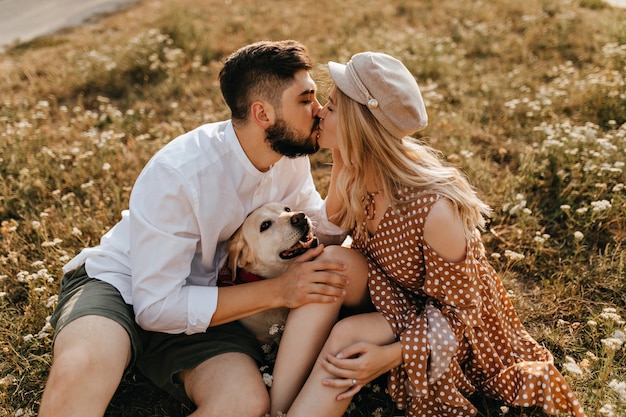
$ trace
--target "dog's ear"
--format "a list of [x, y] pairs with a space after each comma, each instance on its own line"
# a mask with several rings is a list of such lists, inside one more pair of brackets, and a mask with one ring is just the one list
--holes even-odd
[[231, 242], [229, 246], [229, 268], [231, 269], [233, 276], [233, 280], [235, 280], [237, 272], [237, 268], [241, 268], [243, 269], [254, 260], [252, 254], [240, 228], [235, 233], [231, 239]]

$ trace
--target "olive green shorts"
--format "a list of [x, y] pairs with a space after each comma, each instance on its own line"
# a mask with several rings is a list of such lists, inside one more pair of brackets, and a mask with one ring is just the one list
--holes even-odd
[[57, 306], [51, 318], [51, 323], [55, 329], [55, 337], [68, 323], [82, 316], [95, 315], [106, 317], [115, 321], [125, 329], [130, 337], [132, 349], [132, 358], [128, 370], [135, 367], [157, 386], [182, 402], [190, 405], [191, 403], [177, 377], [179, 372], [193, 368], [205, 361], [220, 354], [232, 352], [243, 353], [254, 359], [259, 366], [263, 365], [264, 356], [260, 344], [253, 335], [237, 322], [208, 328], [206, 332], [189, 335], [185, 334], [170, 334], [146, 331], [136, 324], [132, 306], [125, 303], [119, 291], [109, 283], [89, 277], [83, 267], [67, 272], [63, 277]]

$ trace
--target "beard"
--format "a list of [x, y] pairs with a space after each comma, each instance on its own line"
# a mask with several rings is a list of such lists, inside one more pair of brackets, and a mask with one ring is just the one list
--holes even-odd
[[289, 158], [293, 158], [313, 154], [319, 150], [319, 145], [313, 139], [313, 135], [316, 130], [319, 123], [317, 118], [309, 134], [303, 134], [292, 128], [286, 123], [284, 119], [279, 118], [273, 125], [266, 130], [266, 140], [274, 151]]

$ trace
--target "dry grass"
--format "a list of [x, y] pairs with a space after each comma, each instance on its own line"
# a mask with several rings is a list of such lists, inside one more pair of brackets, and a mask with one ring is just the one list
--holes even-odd
[[[417, 77], [427, 101], [431, 123], [424, 138], [468, 173], [495, 212], [484, 240], [529, 332], [550, 349], [590, 416], [625, 416], [626, 364], [623, 345], [626, 281], [624, 245], [626, 234], [624, 164], [626, 160], [626, 11], [607, 8], [600, 0], [500, 0], [496, 2], [465, 0], [427, 0], [280, 2], [197, 0], [149, 0], [130, 10], [98, 20], [93, 24], [20, 45], [0, 56], [0, 372], [0, 417], [35, 415], [51, 359], [51, 339], [47, 319], [54, 307], [62, 265], [83, 247], [96, 244], [103, 233], [116, 222], [127, 203], [129, 191], [141, 167], [156, 150], [181, 133], [200, 124], [229, 117], [216, 82], [221, 59], [241, 45], [261, 39], [295, 38], [306, 44], [317, 62], [346, 61], [354, 52], [380, 50], [402, 59]], [[187, 411], [163, 397], [137, 374], [126, 378], [106, 415], [113, 416], [181, 416]], [[349, 416], [391, 415], [392, 408], [376, 383], [358, 398]], [[322, 152], [312, 158], [320, 190], [326, 191], [329, 155]], [[499, 404], [476, 399], [484, 415], [503, 415]], [[508, 410], [509, 415], [543, 415], [537, 410]]]

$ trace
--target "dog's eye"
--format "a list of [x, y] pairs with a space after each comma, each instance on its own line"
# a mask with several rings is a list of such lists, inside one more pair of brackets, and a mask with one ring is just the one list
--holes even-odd
[[271, 221], [264, 221], [263, 223], [262, 221], [260, 228], [260, 232], [264, 232], [265, 230], [269, 229], [272, 223]]
[[291, 212], [291, 208], [289, 207], [285, 207], [284, 210], [286, 212]]

